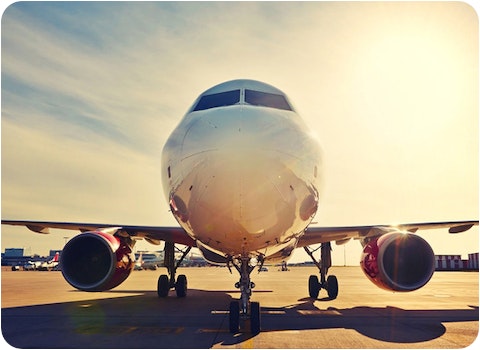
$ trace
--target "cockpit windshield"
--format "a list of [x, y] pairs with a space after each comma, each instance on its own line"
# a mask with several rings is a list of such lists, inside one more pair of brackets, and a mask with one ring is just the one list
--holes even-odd
[[283, 95], [268, 93], [245, 89], [245, 102], [252, 105], [268, 107], [285, 110], [292, 110], [292, 109]]
[[213, 108], [229, 106], [239, 104], [247, 104], [249, 105], [273, 108], [290, 111], [293, 110], [284, 95], [258, 91], [254, 90], [245, 89], [243, 98], [241, 93], [243, 90], [238, 89], [235, 90], [211, 94], [203, 95], [196, 104], [192, 111], [200, 111]]
[[206, 110], [211, 108], [227, 106], [236, 104], [240, 102], [240, 90], [235, 90], [208, 95], [202, 96], [193, 110], [194, 111]]

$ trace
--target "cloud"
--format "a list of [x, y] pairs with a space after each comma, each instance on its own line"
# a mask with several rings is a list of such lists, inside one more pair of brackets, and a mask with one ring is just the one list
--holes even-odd
[[2, 121], [2, 141], [4, 145], [17, 145], [14, 151], [2, 147], [2, 215], [11, 218], [24, 219], [68, 221], [88, 221], [99, 222], [112, 221], [120, 223], [158, 223], [158, 218], [173, 223], [167, 216], [168, 210], [160, 184], [160, 157], [153, 157], [139, 153], [126, 147], [122, 147], [106, 139], [100, 139], [86, 142], [65, 138], [58, 142], [55, 136], [18, 126], [8, 121]]

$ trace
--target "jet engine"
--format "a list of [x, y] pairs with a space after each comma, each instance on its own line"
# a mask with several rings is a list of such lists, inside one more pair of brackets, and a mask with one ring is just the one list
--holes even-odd
[[395, 231], [385, 234], [367, 242], [364, 246], [360, 264], [367, 277], [375, 284], [384, 289], [394, 291], [412, 291], [423, 287], [431, 278], [435, 269], [435, 263], [433, 250], [425, 240], [417, 235], [406, 232]]
[[72, 238], [65, 246], [61, 255], [61, 270], [64, 277], [69, 284], [78, 289], [85, 291], [102, 291], [111, 289], [117, 286], [125, 280], [130, 274], [133, 269], [135, 257], [127, 240], [102, 231], [92, 231], [83, 233]]

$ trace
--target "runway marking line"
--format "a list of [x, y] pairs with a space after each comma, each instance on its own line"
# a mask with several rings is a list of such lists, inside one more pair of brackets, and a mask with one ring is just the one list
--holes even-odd
[[205, 328], [200, 328], [202, 329], [198, 329], [196, 333], [230, 333], [229, 330], [225, 329], [221, 329]]
[[339, 311], [335, 310], [297, 310], [298, 313], [302, 315], [317, 315], [336, 316], [341, 316], [341, 314]]
[[[282, 310], [276, 311], [263, 310], [262, 309], [261, 314], [277, 314], [281, 315], [286, 314], [286, 312]], [[211, 313], [212, 315], [217, 314], [229, 314], [229, 311], [225, 310], [212, 310]]]

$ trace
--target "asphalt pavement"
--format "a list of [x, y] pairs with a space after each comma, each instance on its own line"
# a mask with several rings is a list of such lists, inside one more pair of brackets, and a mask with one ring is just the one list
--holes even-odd
[[252, 280], [256, 283], [252, 299], [261, 303], [262, 332], [254, 336], [248, 332], [248, 324], [244, 324], [239, 334], [230, 334], [228, 330], [228, 304], [238, 297], [240, 292], [233, 285], [239, 279], [235, 270], [231, 275], [226, 268], [215, 267], [185, 268], [178, 272], [187, 275], [189, 291], [186, 298], [177, 298], [172, 290], [168, 298], [159, 299], [156, 292], [157, 278], [165, 270], [149, 271], [134, 271], [123, 284], [109, 292], [88, 293], [75, 290], [65, 282], [60, 272], [34, 271], [13, 271], [2, 269], [2, 307], [1, 324], [3, 337], [10, 346], [21, 348], [433, 348], [462, 348], [471, 345], [477, 337], [479, 312], [478, 272], [436, 272], [430, 282], [422, 289], [408, 293], [395, 293], [382, 290], [375, 286], [364, 276], [359, 267], [332, 267], [329, 273], [337, 275], [339, 283], [339, 294], [337, 300], [329, 300], [323, 290], [316, 301], [308, 297], [308, 275], [318, 273], [315, 267], [292, 267], [289, 271], [283, 272], [271, 265], [268, 272], [252, 272]]

